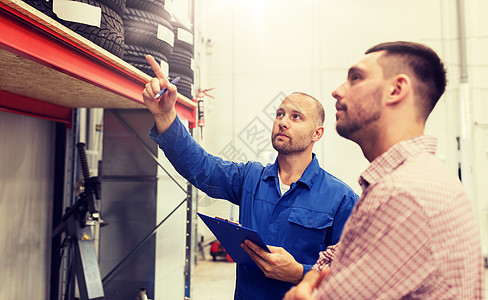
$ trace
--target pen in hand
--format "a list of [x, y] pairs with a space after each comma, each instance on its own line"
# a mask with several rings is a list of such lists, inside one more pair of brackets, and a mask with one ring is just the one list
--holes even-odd
[[[163, 95], [167, 90], [167, 89], [165, 86], [155, 97], [156, 99]], [[177, 77], [171, 81], [171, 84], [175, 85], [180, 81], [180, 77]]]

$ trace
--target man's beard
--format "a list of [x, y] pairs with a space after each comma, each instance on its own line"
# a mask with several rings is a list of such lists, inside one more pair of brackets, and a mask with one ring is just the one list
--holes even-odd
[[373, 93], [369, 102], [370, 104], [366, 106], [360, 106], [356, 108], [356, 112], [348, 117], [348, 110], [347, 106], [343, 105], [344, 111], [344, 118], [343, 122], [336, 122], [336, 129], [339, 135], [345, 138], [352, 139], [354, 140], [353, 135], [360, 130], [380, 119], [382, 112], [381, 102], [379, 102], [381, 89], [377, 89], [375, 93]]
[[290, 137], [289, 136], [288, 141], [284, 141], [282, 142], [276, 141], [276, 136], [278, 133], [274, 134], [273, 133], [272, 142], [273, 148], [280, 154], [284, 155], [288, 155], [294, 153], [302, 152], [304, 151], [309, 147], [310, 143], [308, 143], [308, 144], [304, 142], [300, 143], [300, 141], [295, 141]]
[[350, 139], [353, 135], [356, 132], [370, 124], [378, 120], [381, 116], [381, 111], [375, 111], [375, 112], [365, 117], [365, 116], [354, 119], [349, 121], [348, 123], [342, 124], [337, 123], [336, 125], [336, 129], [339, 135], [345, 138], [346, 138]]

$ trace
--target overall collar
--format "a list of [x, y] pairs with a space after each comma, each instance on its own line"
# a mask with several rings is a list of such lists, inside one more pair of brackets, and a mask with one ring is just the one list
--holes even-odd
[[[315, 180], [316, 176], [320, 169], [320, 166], [315, 154], [312, 152], [312, 160], [305, 170], [301, 177], [297, 182], [306, 185], [309, 190], [312, 186]], [[269, 180], [270, 178], [277, 179], [278, 177], [278, 161], [276, 158], [274, 164], [268, 165], [265, 169], [262, 175], [262, 180]]]

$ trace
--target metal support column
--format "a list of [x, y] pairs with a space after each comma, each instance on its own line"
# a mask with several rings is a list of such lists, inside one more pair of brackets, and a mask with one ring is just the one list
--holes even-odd
[[457, 12], [459, 43], [459, 61], [460, 69], [459, 98], [460, 126], [459, 151], [459, 172], [460, 178], [473, 204], [473, 206], [477, 211], [476, 192], [474, 170], [474, 143], [473, 139], [472, 102], [470, 91], [467, 56], [467, 52], [465, 25], [465, 4], [463, 0], [457, 0]]
[[185, 255], [185, 267], [184, 271], [185, 283], [185, 300], [191, 299], [191, 285], [192, 269], [193, 271], [192, 264], [192, 249], [193, 251], [192, 244], [192, 226], [193, 222], [192, 213], [192, 201], [191, 197], [192, 189], [192, 185], [189, 183], [187, 183], [187, 201], [186, 228], [186, 232]]
[[[186, 226], [186, 233], [185, 256], [185, 267], [184, 271], [185, 285], [185, 300], [191, 299], [192, 286], [191, 285], [193, 273], [195, 262], [196, 237], [194, 233], [196, 232], [196, 189], [187, 181], [187, 203]], [[190, 129], [190, 133], [193, 137], [193, 129]]]

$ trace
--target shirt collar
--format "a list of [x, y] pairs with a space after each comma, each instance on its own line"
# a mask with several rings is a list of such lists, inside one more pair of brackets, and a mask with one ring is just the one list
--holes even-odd
[[[305, 170], [301, 177], [298, 181], [306, 185], [310, 189], [314, 181], [317, 176], [316, 175], [320, 168], [319, 162], [314, 153], [312, 153], [312, 160]], [[278, 160], [276, 159], [274, 164], [268, 165], [265, 169], [262, 176], [262, 180], [266, 180], [270, 178], [278, 178]]]
[[436, 138], [423, 135], [420, 136], [401, 141], [394, 145], [380, 156], [376, 158], [364, 172], [360, 175], [359, 182], [360, 186], [364, 189], [369, 185], [373, 185], [384, 177], [392, 172], [407, 159], [419, 153], [426, 152], [435, 154], [437, 142]]

